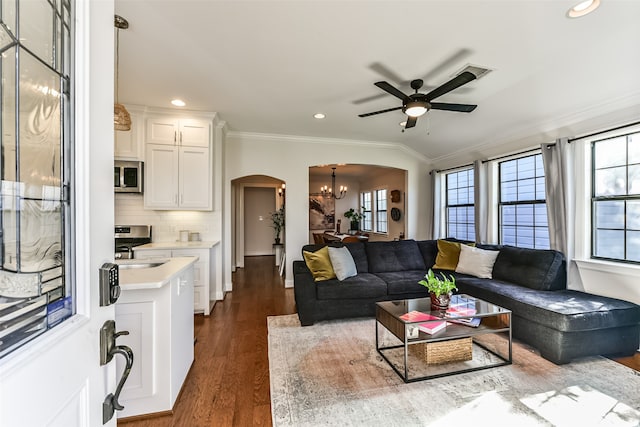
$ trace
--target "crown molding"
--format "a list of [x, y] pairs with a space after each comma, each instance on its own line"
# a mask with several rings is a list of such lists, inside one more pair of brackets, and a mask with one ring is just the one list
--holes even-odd
[[227, 142], [229, 143], [231, 138], [246, 139], [259, 139], [264, 141], [283, 142], [291, 142], [316, 144], [325, 145], [348, 145], [365, 148], [377, 147], [377, 148], [403, 151], [412, 157], [416, 157], [428, 163], [430, 159], [404, 144], [395, 142], [385, 142], [347, 139], [290, 135], [235, 131], [229, 131], [227, 134]]

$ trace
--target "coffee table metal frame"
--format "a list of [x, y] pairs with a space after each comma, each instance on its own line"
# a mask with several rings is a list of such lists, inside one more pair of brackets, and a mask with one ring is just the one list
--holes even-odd
[[[512, 364], [512, 348], [511, 311], [477, 298], [465, 294], [453, 295], [452, 306], [456, 300], [465, 299], [473, 302], [477, 309], [475, 314], [464, 316], [456, 316], [455, 319], [488, 318], [507, 315], [508, 321], [495, 318], [497, 326], [488, 326], [481, 324], [477, 327], [449, 323], [445, 329], [432, 335], [420, 332], [418, 338], [410, 338], [408, 331], [410, 326], [426, 322], [422, 321], [411, 322], [400, 319], [401, 315], [412, 310], [416, 310], [446, 319], [451, 319], [442, 312], [430, 310], [430, 298], [412, 299], [380, 302], [376, 303], [376, 349], [381, 356], [406, 383], [435, 378]], [[413, 378], [409, 378], [408, 365], [408, 351], [410, 345], [452, 340], [469, 337], [473, 339], [472, 345], [477, 345], [498, 358], [500, 362], [479, 366], [464, 368]], [[504, 334], [508, 334], [508, 356], [506, 357], [473, 340], [475, 336], [486, 334]], [[385, 354], [385, 350], [397, 349], [404, 347], [404, 368], [401, 372]], [[384, 328], [400, 340], [403, 344], [380, 347], [379, 326]]]

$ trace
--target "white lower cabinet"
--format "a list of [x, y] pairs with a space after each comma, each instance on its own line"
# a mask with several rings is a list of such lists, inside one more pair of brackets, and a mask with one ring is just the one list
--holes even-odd
[[135, 257], [139, 259], [157, 259], [175, 257], [198, 257], [198, 261], [194, 265], [194, 302], [193, 309], [194, 313], [202, 313], [209, 316], [211, 307], [211, 300], [215, 300], [215, 296], [210, 299], [211, 290], [216, 288], [210, 283], [214, 277], [213, 270], [214, 266], [213, 262], [211, 249], [145, 249], [135, 251]]
[[[129, 334], [118, 337], [118, 344], [128, 345], [134, 352], [134, 360], [130, 375], [123, 388], [120, 400], [125, 409], [117, 412], [119, 419], [138, 415], [171, 411], [194, 359], [194, 334], [192, 309], [193, 303], [193, 283], [194, 269], [191, 265], [159, 288], [153, 289], [122, 290], [121, 295], [115, 307], [116, 324], [119, 331], [129, 331]], [[124, 368], [123, 357], [116, 359], [119, 378]]]

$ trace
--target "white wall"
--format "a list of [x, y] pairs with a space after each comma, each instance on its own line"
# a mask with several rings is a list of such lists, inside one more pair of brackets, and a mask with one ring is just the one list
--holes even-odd
[[[388, 229], [387, 235], [371, 233], [370, 240], [374, 241], [383, 240], [392, 240], [400, 237], [401, 232], [406, 234], [405, 226], [406, 222], [406, 212], [405, 205], [407, 189], [405, 187], [405, 171], [401, 170], [391, 170], [384, 173], [368, 177], [366, 184], [362, 184], [362, 191], [378, 189], [383, 188], [387, 188], [387, 207]], [[401, 218], [397, 223], [391, 219], [391, 209], [395, 207], [401, 210]], [[401, 195], [399, 203], [391, 203], [391, 190], [399, 190]]]
[[[413, 151], [395, 144], [365, 143], [355, 141], [229, 132], [227, 136], [225, 149], [224, 208], [225, 219], [231, 216], [231, 180], [244, 176], [257, 174], [271, 176], [286, 182], [286, 286], [293, 286], [292, 261], [301, 258], [300, 248], [309, 241], [308, 226], [308, 202], [309, 186], [308, 167], [320, 164], [355, 163], [387, 166], [407, 170], [407, 187], [413, 190], [408, 192], [407, 207], [407, 238], [428, 239], [430, 227], [427, 221], [430, 195], [427, 163], [424, 157]], [[231, 260], [231, 228], [225, 225], [223, 239], [225, 259]], [[225, 262], [225, 290], [231, 290], [231, 262]]]
[[115, 223], [119, 225], [152, 225], [152, 237], [154, 242], [170, 242], [179, 240], [179, 230], [187, 230], [201, 233], [201, 241], [214, 241], [219, 240], [222, 233], [220, 217], [222, 211], [165, 211], [145, 210], [143, 204], [143, 196], [136, 194], [125, 194], [115, 194]]

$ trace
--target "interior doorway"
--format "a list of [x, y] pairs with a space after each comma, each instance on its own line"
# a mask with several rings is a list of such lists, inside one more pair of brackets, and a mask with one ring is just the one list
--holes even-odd
[[251, 256], [272, 255], [272, 245], [274, 241], [273, 235], [274, 233], [271, 224], [271, 213], [276, 210], [276, 196], [272, 188], [264, 187], [245, 187], [244, 196], [244, 256]]
[[[232, 204], [232, 271], [244, 267], [244, 256], [253, 256], [276, 255], [283, 255], [284, 245], [275, 245], [275, 231], [273, 227], [272, 214], [284, 207], [285, 201], [285, 182], [276, 178], [262, 175], [253, 175], [232, 180], [231, 190]], [[280, 233], [281, 242], [285, 243], [285, 228]]]

